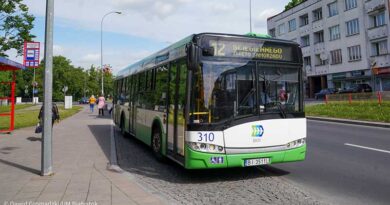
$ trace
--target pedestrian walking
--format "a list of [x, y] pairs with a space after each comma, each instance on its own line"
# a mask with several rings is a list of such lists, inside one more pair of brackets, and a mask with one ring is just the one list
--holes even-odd
[[102, 114], [100, 115], [104, 116], [104, 110], [105, 106], [106, 102], [105, 104], [105, 99], [103, 95], [101, 95], [98, 99], [98, 103], [99, 115]]
[[[52, 126], [54, 126], [54, 124], [57, 120], [58, 123], [60, 119], [60, 116], [58, 108], [56, 104], [54, 103], [52, 103]], [[41, 133], [42, 131], [43, 126], [44, 122], [43, 109], [44, 107], [42, 106], [41, 108], [38, 116], [39, 122], [36, 128], [35, 133]]]
[[89, 99], [90, 110], [92, 114], [94, 111], [94, 107], [96, 102], [96, 98], [94, 96], [93, 94]]

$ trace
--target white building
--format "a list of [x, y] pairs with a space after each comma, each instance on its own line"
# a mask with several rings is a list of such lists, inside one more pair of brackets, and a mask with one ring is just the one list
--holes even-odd
[[291, 9], [283, 12], [271, 17], [267, 20], [269, 34], [277, 38], [292, 40], [301, 44], [304, 58], [304, 63], [308, 78], [307, 90], [306, 90], [308, 97], [313, 97], [314, 93], [324, 88], [335, 88], [340, 89], [348, 87], [352, 84], [365, 83], [369, 84], [376, 90], [390, 90], [390, 54], [388, 51], [390, 40], [388, 34], [390, 32], [389, 19], [389, 0], [308, 0]]

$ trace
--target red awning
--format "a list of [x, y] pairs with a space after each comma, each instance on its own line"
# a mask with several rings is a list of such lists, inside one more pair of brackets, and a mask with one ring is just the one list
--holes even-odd
[[21, 70], [25, 70], [26, 68], [26, 67], [19, 63], [15, 62], [3, 57], [0, 57], [0, 71], [10, 71]]

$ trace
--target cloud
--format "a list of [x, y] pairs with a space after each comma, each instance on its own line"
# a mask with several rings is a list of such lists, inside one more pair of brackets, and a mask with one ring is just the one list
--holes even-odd
[[53, 54], [56, 55], [64, 55], [66, 54], [64, 48], [62, 46], [58, 45], [53, 45]]
[[280, 12], [273, 8], [269, 8], [271, 9], [266, 9], [262, 11], [255, 16], [254, 20], [254, 24], [256, 27], [263, 28], [267, 26], [267, 18], [268, 18], [277, 14], [278, 13]]
[[[88, 39], [73, 37], [71, 43], [63, 41], [67, 34], [54, 31], [55, 46], [54, 53], [63, 55], [71, 60], [74, 65], [88, 68], [91, 64], [100, 65], [100, 56], [96, 54], [99, 49], [100, 25], [102, 17], [107, 13], [113, 11], [122, 11], [123, 15], [111, 15], [104, 20], [104, 31], [108, 38], [111, 33], [122, 34], [130, 39], [144, 38], [149, 40], [150, 44], [154, 43], [175, 42], [193, 33], [210, 32], [244, 34], [249, 31], [249, 1], [228, 0], [124, 0], [68, 0], [55, 2], [55, 23], [57, 27], [68, 28], [76, 33], [80, 32], [80, 36], [87, 31], [95, 36]], [[108, 44], [104, 53], [104, 61], [113, 63], [113, 69], [119, 69], [148, 55], [157, 51], [155, 46], [145, 45], [146, 48], [129, 45], [127, 48], [119, 49], [113, 44]], [[270, 1], [258, 0], [252, 0], [252, 13], [254, 26], [253, 31], [266, 33], [266, 18], [283, 10], [286, 0], [274, 0]], [[45, 16], [45, 1], [31, 0], [23, 0], [30, 7], [30, 12], [36, 16], [41, 17]], [[37, 34], [39, 38], [44, 39], [43, 35]]]
[[93, 64], [93, 62], [99, 61], [100, 59], [100, 54], [93, 53], [91, 54], [87, 54], [82, 57], [81, 57], [80, 61], [83, 62]]
[[169, 16], [174, 15], [177, 10], [184, 4], [190, 3], [193, 0], [164, 0], [166, 1], [161, 0], [157, 1], [151, 0], [117, 0], [113, 2], [113, 5], [116, 9], [131, 13], [135, 13], [140, 14], [145, 18], [149, 20], [155, 18], [164, 19]]

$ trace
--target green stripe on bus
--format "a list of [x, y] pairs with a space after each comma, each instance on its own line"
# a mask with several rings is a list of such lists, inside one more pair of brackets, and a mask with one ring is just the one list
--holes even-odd
[[[216, 168], [239, 167], [244, 167], [244, 161], [247, 159], [266, 158], [270, 158], [271, 165], [272, 164], [286, 162], [301, 161], [305, 159], [306, 151], [306, 144], [304, 146], [290, 150], [273, 152], [258, 153], [240, 154], [218, 154], [198, 152], [190, 149], [187, 145], [186, 148], [186, 157], [185, 168], [190, 169], [205, 169]], [[211, 157], [223, 157], [223, 164], [211, 164]]]

